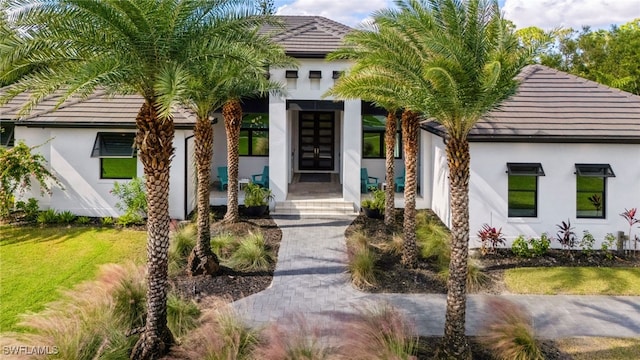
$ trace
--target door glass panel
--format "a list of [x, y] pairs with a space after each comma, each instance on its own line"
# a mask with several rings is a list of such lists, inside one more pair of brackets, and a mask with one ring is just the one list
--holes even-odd
[[300, 113], [299, 146], [300, 150], [299, 159], [299, 166], [300, 170], [334, 170], [334, 156], [335, 151], [334, 146], [334, 114], [326, 112], [324, 113], [319, 112], [317, 113]]

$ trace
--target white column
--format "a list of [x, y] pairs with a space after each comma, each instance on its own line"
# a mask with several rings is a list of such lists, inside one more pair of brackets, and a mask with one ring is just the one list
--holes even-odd
[[420, 151], [421, 163], [420, 186], [422, 195], [424, 202], [421, 206], [428, 208], [432, 207], [433, 176], [433, 150], [432, 137], [430, 133], [424, 130], [420, 129]]
[[288, 154], [288, 144], [290, 141], [290, 135], [288, 129], [287, 122], [286, 100], [278, 96], [270, 96], [269, 101], [269, 177], [270, 181], [269, 186], [272, 191], [276, 201], [282, 201], [286, 200], [288, 189], [288, 174], [290, 166], [290, 157]]
[[353, 202], [358, 210], [360, 206], [360, 179], [362, 136], [361, 105], [360, 100], [350, 100], [344, 102], [344, 114], [342, 124], [342, 166], [343, 188], [343, 196], [345, 201]]

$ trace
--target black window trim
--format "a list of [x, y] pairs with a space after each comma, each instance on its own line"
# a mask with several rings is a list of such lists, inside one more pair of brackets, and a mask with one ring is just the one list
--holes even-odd
[[[365, 130], [363, 126], [362, 133], [362, 148], [361, 150], [363, 159], [382, 159], [386, 158], [386, 155], [382, 149], [386, 148], [385, 147], [385, 135], [386, 131], [384, 129], [376, 130]], [[364, 139], [366, 133], [373, 134], [380, 134], [380, 140], [379, 149], [381, 149], [381, 153], [380, 156], [365, 156], [364, 145]], [[398, 146], [398, 157], [394, 156], [394, 159], [398, 160], [402, 159], [403, 153], [403, 148], [401, 120], [400, 118], [397, 119], [396, 142], [396, 146]], [[361, 118], [367, 115], [377, 116], [377, 114], [362, 114]], [[385, 118], [386, 121], [386, 115]]]
[[[269, 153], [262, 155], [257, 155], [253, 154], [253, 131], [263, 131], [267, 133], [267, 140], [269, 136], [268, 113], [264, 113], [267, 117], [267, 127], [241, 127], [240, 132], [244, 131], [248, 131], [248, 154], [239, 154], [239, 156], [246, 157], [268, 157]], [[243, 118], [249, 115], [257, 114], [255, 113], [247, 113], [243, 115]], [[262, 112], [258, 114], [263, 114]]]
[[[615, 177], [615, 174], [611, 168], [610, 164], [589, 164], [579, 163], [581, 164], [576, 163], [575, 166], [576, 171], [575, 172], [576, 175], [586, 177]], [[602, 171], [602, 174], [597, 174], [590, 170], [594, 170], [598, 169]]]
[[0, 146], [11, 147], [13, 147], [15, 142], [15, 124], [11, 122], [7, 122], [3, 124], [2, 124], [1, 128], [6, 130], [7, 128], [8, 130], [8, 136], [6, 136], [6, 142], [2, 143], [0, 143]]
[[509, 200], [508, 196], [510, 191], [523, 191], [521, 190], [510, 190], [509, 186], [507, 186], [507, 218], [538, 218], [538, 177], [545, 176], [544, 170], [541, 163], [517, 163], [507, 162], [507, 172], [508, 176], [531, 176], [535, 177], [535, 190], [533, 191], [534, 195], [534, 211], [532, 215], [521, 215], [515, 216], [510, 214]]
[[[91, 157], [96, 158], [124, 158], [137, 157], [137, 150], [135, 147], [135, 139], [136, 133], [130, 132], [98, 132], [94, 141]], [[120, 136], [124, 138], [130, 138], [131, 142], [131, 152], [129, 155], [121, 154], [116, 155], [110, 154], [103, 154], [103, 139], [110, 137], [114, 137], [116, 136]]]

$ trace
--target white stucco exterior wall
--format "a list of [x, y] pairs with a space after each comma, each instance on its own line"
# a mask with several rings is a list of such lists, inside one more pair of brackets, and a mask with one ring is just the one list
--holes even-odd
[[[92, 216], [96, 217], [113, 216], [119, 216], [120, 212], [114, 207], [118, 199], [109, 192], [116, 181], [123, 182], [127, 180], [120, 180], [100, 179], [100, 159], [91, 157], [94, 142], [98, 132], [135, 132], [135, 129], [57, 128], [29, 128], [21, 126], [16, 126], [16, 139], [24, 139], [27, 144], [31, 146], [47, 143], [37, 149], [48, 161], [53, 173], [64, 186], [64, 190], [54, 188], [51, 196], [41, 197], [37, 189], [33, 189], [30, 194], [25, 194], [25, 197], [36, 197], [40, 202], [41, 208], [53, 208], [59, 211], [68, 210], [79, 216]], [[185, 136], [190, 135], [190, 131], [176, 130], [174, 142], [175, 153], [170, 172], [170, 190], [169, 201], [171, 218], [185, 219]], [[138, 160], [137, 169], [137, 176], [143, 176], [143, 166]]]
[[342, 167], [343, 191], [343, 197], [345, 201], [354, 202], [356, 208], [360, 207], [360, 177], [361, 159], [362, 139], [361, 102], [358, 100], [345, 101], [344, 108], [344, 119], [342, 123], [342, 133], [344, 134], [342, 138]]

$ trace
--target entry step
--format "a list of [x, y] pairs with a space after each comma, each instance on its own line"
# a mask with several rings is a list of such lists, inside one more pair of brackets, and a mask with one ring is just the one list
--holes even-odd
[[352, 215], [356, 214], [353, 202], [349, 202], [341, 200], [323, 199], [318, 199], [316, 200], [289, 200], [276, 203], [273, 214], [278, 215]]

